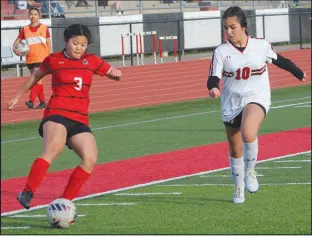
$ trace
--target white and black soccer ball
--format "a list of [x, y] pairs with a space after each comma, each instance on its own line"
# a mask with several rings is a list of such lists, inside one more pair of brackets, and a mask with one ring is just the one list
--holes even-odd
[[30, 49], [28, 43], [27, 45], [26, 41], [21, 41], [21, 42], [17, 44], [15, 48], [16, 48], [16, 50], [20, 52], [23, 56], [26, 56], [28, 54]]
[[73, 202], [67, 199], [62, 198], [58, 198], [50, 203], [47, 208], [46, 212], [46, 216], [49, 223], [52, 227], [57, 228], [67, 228], [69, 227], [76, 221], [77, 217], [77, 210]]

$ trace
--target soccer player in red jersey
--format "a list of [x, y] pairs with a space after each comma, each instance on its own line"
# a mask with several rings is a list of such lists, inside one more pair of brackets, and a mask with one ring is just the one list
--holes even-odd
[[92, 77], [94, 73], [118, 81], [122, 78], [122, 72], [114, 68], [102, 59], [95, 55], [86, 53], [87, 47], [91, 40], [91, 32], [86, 26], [78, 24], [74, 24], [65, 29], [64, 34], [66, 45], [65, 49], [61, 52], [51, 54], [44, 60], [39, 68], [35, 69], [31, 77], [24, 83], [14, 99], [7, 104], [10, 111], [17, 104], [20, 97], [24, 94], [46, 75], [52, 74], [52, 87], [53, 93], [44, 112], [43, 118], [39, 128], [39, 133], [43, 138], [43, 152], [32, 164], [25, 187], [17, 196], [17, 200], [24, 208], [29, 209], [31, 200], [36, 189], [42, 181], [49, 167], [62, 151], [65, 145], [76, 152], [82, 161], [80, 165], [76, 167], [72, 173], [61, 197], [71, 200], [75, 197], [92, 172], [98, 156], [96, 141], [89, 127], [88, 113], [89, 97], [89, 90], [92, 83]]

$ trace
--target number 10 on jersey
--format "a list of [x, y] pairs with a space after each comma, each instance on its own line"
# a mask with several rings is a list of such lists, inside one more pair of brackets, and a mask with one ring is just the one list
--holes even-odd
[[245, 80], [249, 79], [250, 75], [250, 68], [248, 67], [244, 67], [243, 69], [239, 68], [238, 70], [237, 68], [236, 75], [235, 79], [237, 80], [241, 80], [241, 79]]

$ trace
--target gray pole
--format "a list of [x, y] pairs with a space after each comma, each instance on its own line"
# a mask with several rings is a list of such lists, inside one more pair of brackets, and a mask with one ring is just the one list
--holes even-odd
[[94, 1], [95, 5], [95, 9], [96, 13], [95, 11], [96, 17], [98, 17], [98, 12], [99, 14], [98, 9], [98, 1]]
[[51, 4], [50, 0], [48, 0], [48, 4], [49, 12], [49, 18], [51, 18]]
[[143, 14], [143, 5], [142, 0], [139, 0], [139, 8], [140, 14]]
[[183, 10], [183, 0], [181, 0], [179, 1], [180, 5], [180, 11], [182, 14]]

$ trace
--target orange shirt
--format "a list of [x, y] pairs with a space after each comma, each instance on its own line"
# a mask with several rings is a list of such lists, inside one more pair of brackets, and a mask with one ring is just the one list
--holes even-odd
[[41, 63], [50, 53], [49, 49], [47, 45], [47, 34], [48, 28], [46, 25], [40, 24], [37, 30], [35, 32], [29, 25], [24, 27], [23, 29], [24, 37], [30, 48], [29, 52], [26, 56], [26, 64]]

